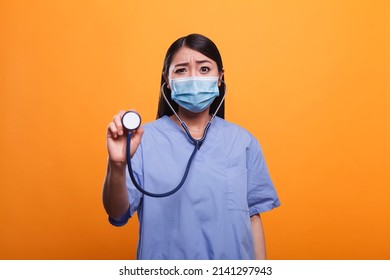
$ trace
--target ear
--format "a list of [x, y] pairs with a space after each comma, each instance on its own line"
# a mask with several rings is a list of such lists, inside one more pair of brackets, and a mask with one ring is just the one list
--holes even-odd
[[222, 69], [222, 70], [219, 74], [218, 86], [221, 86], [222, 82], [222, 79], [224, 75], [224, 69]]
[[165, 81], [168, 89], [170, 89], [170, 86], [168, 77], [164, 71], [162, 74]]

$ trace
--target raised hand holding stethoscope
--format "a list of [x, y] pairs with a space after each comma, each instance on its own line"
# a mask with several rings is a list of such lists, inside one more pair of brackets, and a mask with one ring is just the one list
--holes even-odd
[[132, 157], [140, 144], [143, 133], [143, 129], [140, 125], [141, 120], [139, 118], [139, 123], [137, 126], [135, 121], [131, 122], [133, 114], [127, 114], [128, 112], [132, 112], [139, 115], [133, 110], [127, 112], [122, 110], [114, 116], [112, 121], [109, 124], [107, 131], [107, 146], [109, 158], [110, 162], [116, 164], [121, 164], [126, 165], [126, 146], [128, 134], [129, 130], [122, 122], [123, 117], [126, 116], [126, 124], [131, 128], [132, 132], [131, 143], [130, 156]]

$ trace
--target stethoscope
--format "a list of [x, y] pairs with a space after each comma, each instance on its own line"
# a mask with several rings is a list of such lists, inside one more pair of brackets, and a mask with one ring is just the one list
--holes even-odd
[[126, 158], [128, 170], [129, 175], [134, 185], [139, 191], [145, 195], [156, 198], [169, 196], [177, 192], [183, 185], [186, 180], [192, 163], [195, 155], [202, 145], [207, 135], [208, 129], [210, 128], [211, 124], [223, 102], [225, 98], [226, 92], [226, 84], [225, 87], [225, 91], [221, 101], [216, 110], [205, 127], [203, 135], [201, 139], [197, 139], [193, 138], [187, 126], [184, 121], [183, 122], [171, 105], [166, 96], [164, 91], [164, 87], [166, 84], [165, 82], [161, 87], [161, 93], [167, 103], [173, 112], [183, 128], [190, 142], [194, 145], [194, 149], [189, 159], [183, 176], [179, 184], [175, 188], [170, 191], [163, 193], [151, 193], [140, 187], [135, 178], [133, 172], [131, 162], [130, 149], [130, 145], [132, 136], [132, 132], [136, 130], [141, 124], [141, 116], [137, 112], [133, 111], [127, 111], [122, 117], [122, 124], [128, 131], [126, 146]]

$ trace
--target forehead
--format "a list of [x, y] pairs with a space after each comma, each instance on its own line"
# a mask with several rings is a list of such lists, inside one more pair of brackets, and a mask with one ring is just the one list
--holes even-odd
[[202, 61], [207, 60], [211, 62], [216, 64], [214, 61], [201, 53], [185, 46], [183, 46], [177, 51], [173, 57], [171, 64], [172, 67], [176, 64], [181, 63], [189, 63], [195, 61]]

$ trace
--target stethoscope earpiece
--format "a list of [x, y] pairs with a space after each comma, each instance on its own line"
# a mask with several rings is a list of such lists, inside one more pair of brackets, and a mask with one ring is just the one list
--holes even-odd
[[141, 118], [139, 114], [137, 112], [133, 111], [127, 111], [122, 117], [122, 124], [128, 131], [132, 131], [137, 129], [141, 124]]

